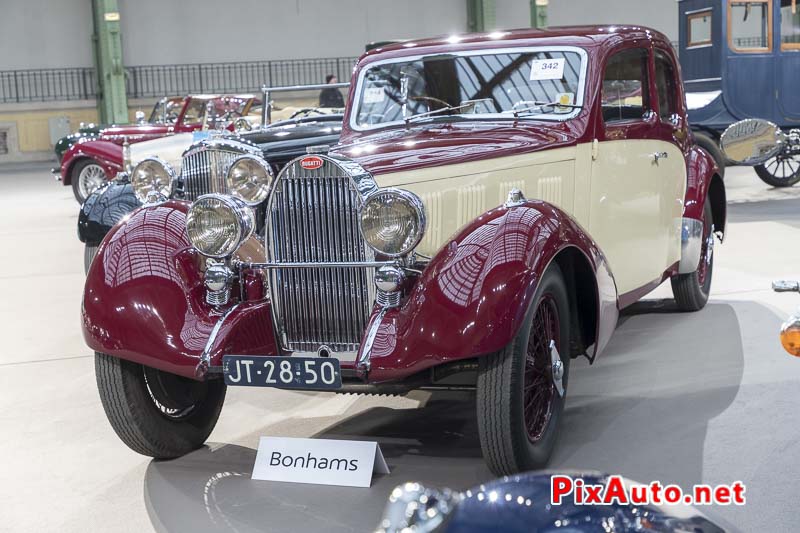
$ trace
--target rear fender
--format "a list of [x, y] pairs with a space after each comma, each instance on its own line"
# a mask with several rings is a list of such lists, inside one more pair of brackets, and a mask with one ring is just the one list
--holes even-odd
[[690, 151], [687, 161], [687, 186], [685, 196], [683, 217], [702, 220], [703, 216], [704, 203], [708, 197], [712, 203], [712, 210], [714, 214], [715, 231], [724, 233], [726, 222], [726, 195], [723, 181], [720, 177], [718, 168], [712, 156], [698, 146], [694, 146]]
[[103, 169], [107, 177], [111, 178], [122, 170], [123, 152], [122, 146], [113, 142], [100, 139], [88, 138], [84, 138], [75, 143], [66, 151], [61, 162], [61, 174], [63, 185], [71, 185], [72, 169], [77, 162], [83, 159], [91, 159], [98, 163]]
[[683, 217], [681, 231], [681, 259], [678, 269], [679, 273], [683, 274], [690, 273], [695, 271], [700, 258], [703, 230], [703, 212], [706, 201], [710, 202], [715, 233], [723, 240], [726, 227], [726, 193], [723, 181], [716, 163], [712, 156], [698, 146], [693, 146], [690, 151], [687, 160], [687, 184], [684, 202]]
[[461, 230], [431, 261], [401, 307], [373, 315], [369, 326], [375, 330], [373, 343], [363, 342], [359, 361], [369, 361], [368, 381], [377, 382], [400, 379], [441, 363], [470, 358], [496, 352], [511, 342], [521, 326], [539, 280], [550, 264], [574, 255], [588, 267], [575, 269], [565, 275], [568, 284], [575, 280], [569, 276], [591, 276], [582, 280], [581, 288], [591, 287], [590, 294], [576, 294], [577, 299], [590, 299], [595, 322], [584, 341], [584, 349], [592, 360], [605, 347], [616, 324], [618, 314], [616, 287], [604, 256], [591, 239], [575, 221], [557, 207], [542, 201], [529, 201], [519, 206], [498, 208], [486, 213]]
[[[205, 259], [189, 244], [185, 229], [185, 219], [190, 203], [170, 201], [160, 205], [143, 207], [133, 212], [127, 220], [111, 229], [102, 243], [87, 275], [82, 306], [82, 323], [84, 339], [92, 350], [191, 378], [203, 378], [200, 362], [206, 360], [210, 366], [220, 366], [222, 353], [253, 354], [278, 354], [272, 331], [269, 304], [265, 299], [250, 300], [220, 308], [206, 304], [203, 282]], [[239, 258], [247, 261], [258, 260], [259, 244], [254, 239], [244, 245]]]

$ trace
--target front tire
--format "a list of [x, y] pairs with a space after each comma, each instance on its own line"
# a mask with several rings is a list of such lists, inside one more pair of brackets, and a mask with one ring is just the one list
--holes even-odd
[[[569, 304], [566, 287], [559, 266], [552, 264], [542, 278], [520, 331], [508, 346], [499, 352], [480, 358], [477, 388], [477, 411], [479, 435], [484, 457], [490, 469], [497, 476], [508, 475], [524, 471], [544, 468], [554, 449], [565, 403], [569, 366]], [[553, 368], [549, 346], [550, 341], [554, 341], [562, 363], [564, 396], [559, 395], [553, 379]]]
[[224, 402], [226, 387], [223, 381], [217, 379], [199, 382], [104, 354], [96, 353], [95, 365], [97, 383], [103, 407], [112, 427], [122, 441], [136, 453], [160, 459], [176, 458], [201, 447], [215, 426]]
[[704, 207], [703, 218], [703, 240], [701, 248], [700, 260], [696, 271], [686, 274], [677, 274], [671, 278], [673, 294], [679, 310], [688, 312], [701, 310], [706, 304], [709, 297], [713, 271], [713, 251], [714, 245], [713, 222], [713, 215], [710, 203], [707, 197]]

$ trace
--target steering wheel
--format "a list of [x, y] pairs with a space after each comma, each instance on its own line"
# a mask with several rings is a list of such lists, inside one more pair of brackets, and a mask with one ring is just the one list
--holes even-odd
[[314, 107], [309, 107], [307, 108], [303, 108], [293, 113], [290, 117], [290, 119], [300, 118], [307, 117], [313, 115], [322, 115], [326, 114], [322, 112], [318, 108]]

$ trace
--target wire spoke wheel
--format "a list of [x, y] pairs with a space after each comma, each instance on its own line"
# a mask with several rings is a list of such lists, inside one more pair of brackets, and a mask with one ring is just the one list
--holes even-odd
[[79, 189], [84, 198], [88, 197], [93, 192], [105, 182], [105, 174], [103, 170], [99, 165], [93, 163], [85, 166], [80, 172], [78, 178]]
[[776, 156], [768, 160], [764, 164], [755, 167], [756, 172], [760, 179], [766, 183], [774, 187], [788, 187], [793, 185], [800, 181], [800, 160], [796, 154], [788, 153], [781, 153]]
[[501, 351], [479, 358], [476, 403], [479, 435], [484, 458], [495, 475], [507, 475], [545, 467], [555, 447], [567, 395], [570, 359], [570, 306], [568, 292], [560, 266], [552, 263], [540, 278], [536, 292], [527, 307], [524, 321], [513, 339]]
[[554, 399], [557, 392], [553, 382], [550, 349], [550, 341], [558, 341], [560, 327], [557, 307], [553, 295], [547, 294], [542, 297], [534, 315], [526, 353], [523, 393], [525, 425], [530, 442], [536, 442], [540, 440], [552, 414]]

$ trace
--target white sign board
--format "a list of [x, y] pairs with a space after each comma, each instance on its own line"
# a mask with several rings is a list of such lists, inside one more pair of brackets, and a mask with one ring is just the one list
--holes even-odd
[[385, 90], [381, 87], [367, 87], [364, 91], [363, 102], [366, 104], [371, 104], [380, 103], [385, 100]]
[[565, 63], [565, 58], [556, 58], [558, 59], [534, 60], [532, 62], [530, 76], [530, 80], [534, 81], [541, 80], [559, 80], [563, 78]]
[[288, 482], [359, 487], [370, 487], [373, 473], [388, 474], [389, 470], [377, 442], [297, 438], [261, 437], [251, 479]]

